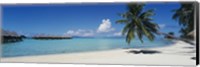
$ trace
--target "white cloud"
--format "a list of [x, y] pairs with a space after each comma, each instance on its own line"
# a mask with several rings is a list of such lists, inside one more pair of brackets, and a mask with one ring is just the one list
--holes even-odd
[[[96, 35], [98, 35], [98, 33], [107, 33], [115, 30], [112, 26], [112, 25], [109, 19], [103, 19], [101, 24], [99, 26], [97, 30], [96, 31], [95, 33], [93, 30], [77, 29], [79, 30], [68, 30], [65, 34], [64, 32], [64, 36], [75, 36], [86, 37], [90, 37]], [[118, 33], [113, 34], [116, 36], [120, 36], [120, 35], [119, 31]]]
[[104, 33], [112, 31], [114, 31], [114, 27], [113, 29], [111, 23], [109, 19], [103, 19], [101, 24], [99, 26], [97, 30], [97, 33]]
[[166, 27], [166, 24], [159, 24], [159, 27], [162, 28]]
[[71, 35], [75, 33], [73, 30], [69, 30], [66, 34]]
[[122, 36], [122, 32], [117, 32], [112, 35], [114, 36]]
[[66, 36], [76, 36], [85, 37], [89, 37], [94, 36], [94, 34], [93, 30], [87, 30], [80, 29], [76, 30], [70, 30], [63, 34]]

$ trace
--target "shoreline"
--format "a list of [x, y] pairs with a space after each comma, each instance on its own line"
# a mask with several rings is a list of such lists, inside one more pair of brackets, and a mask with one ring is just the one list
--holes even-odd
[[[168, 46], [163, 47], [149, 48], [145, 48], [121, 49], [117, 49], [101, 51], [82, 52], [78, 53], [72, 53], [56, 54], [44, 55], [32, 56], [14, 57], [5, 57], [1, 58], [1, 62], [16, 62], [35, 63], [73, 63], [78, 64], [76, 63], [85, 64], [122, 64], [135, 65], [195, 65], [196, 63], [196, 61], [191, 59], [191, 57], [195, 57], [196, 55], [196, 53], [192, 51], [197, 51], [194, 49], [196, 47], [194, 46], [182, 41], [177, 41], [173, 44]], [[157, 51], [158, 53], [154, 52], [156, 53], [137, 53], [139, 54], [133, 53], [136, 51], [142, 51], [140, 50], [153, 51]], [[193, 48], [191, 47], [195, 47]], [[131, 52], [132, 50], [133, 52]]]

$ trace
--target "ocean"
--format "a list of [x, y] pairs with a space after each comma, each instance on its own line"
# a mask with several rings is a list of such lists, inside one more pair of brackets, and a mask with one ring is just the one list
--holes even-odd
[[70, 39], [54, 40], [39, 40], [29, 39], [25, 39], [21, 42], [11, 43], [7, 43], [2, 45], [2, 57], [10, 57], [27, 56], [43, 55], [54, 54], [70, 53], [85, 52], [96, 51], [109, 50], [125, 48], [147, 48], [162, 47], [171, 45], [173, 42], [169, 40], [167, 40], [163, 38], [158, 38], [156, 39], [152, 42], [146, 39], [142, 39], [144, 40], [144, 43], [142, 43], [137, 39], [133, 40], [130, 45], [127, 44], [125, 40], [125, 38], [72, 38], [74, 39]]

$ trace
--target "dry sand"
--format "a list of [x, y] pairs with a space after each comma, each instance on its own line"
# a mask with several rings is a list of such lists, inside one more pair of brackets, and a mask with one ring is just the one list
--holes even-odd
[[[177, 41], [176, 43], [170, 46], [156, 48], [140, 49], [119, 49], [104, 51], [87, 52], [81, 53], [62, 54], [45, 55], [33, 56], [18, 57], [4, 58], [1, 59], [1, 62], [23, 62], [40, 63], [69, 63], [94, 64], [118, 64], [143, 65], [181, 65], [195, 65], [196, 61], [191, 59], [191, 57], [195, 57], [196, 55], [195, 50], [195, 46], [193, 45], [191, 45], [182, 41]], [[153, 53], [151, 54], [141, 53], [137, 54], [128, 52], [131, 51], [139, 51], [142, 50], [151, 50], [161, 52], [159, 53]]]

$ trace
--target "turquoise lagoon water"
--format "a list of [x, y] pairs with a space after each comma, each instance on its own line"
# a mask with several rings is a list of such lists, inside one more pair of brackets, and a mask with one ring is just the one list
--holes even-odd
[[123, 38], [74, 38], [72, 39], [54, 40], [40, 40], [28, 39], [24, 39], [24, 41], [15, 43], [12, 43], [4, 44], [2, 48], [3, 48], [2, 58], [3, 57], [10, 57], [25, 56], [40, 55], [53, 54], [68, 53], [83, 52], [92, 51], [109, 50], [123, 48], [131, 47], [132, 48], [146, 48], [159, 47], [171, 45], [172, 41], [164, 40], [163, 38], [159, 38], [157, 39], [153, 42], [149, 41], [146, 39], [144, 39], [144, 43], [143, 44], [138, 40], [137, 39], [132, 41], [132, 42], [129, 47]]

